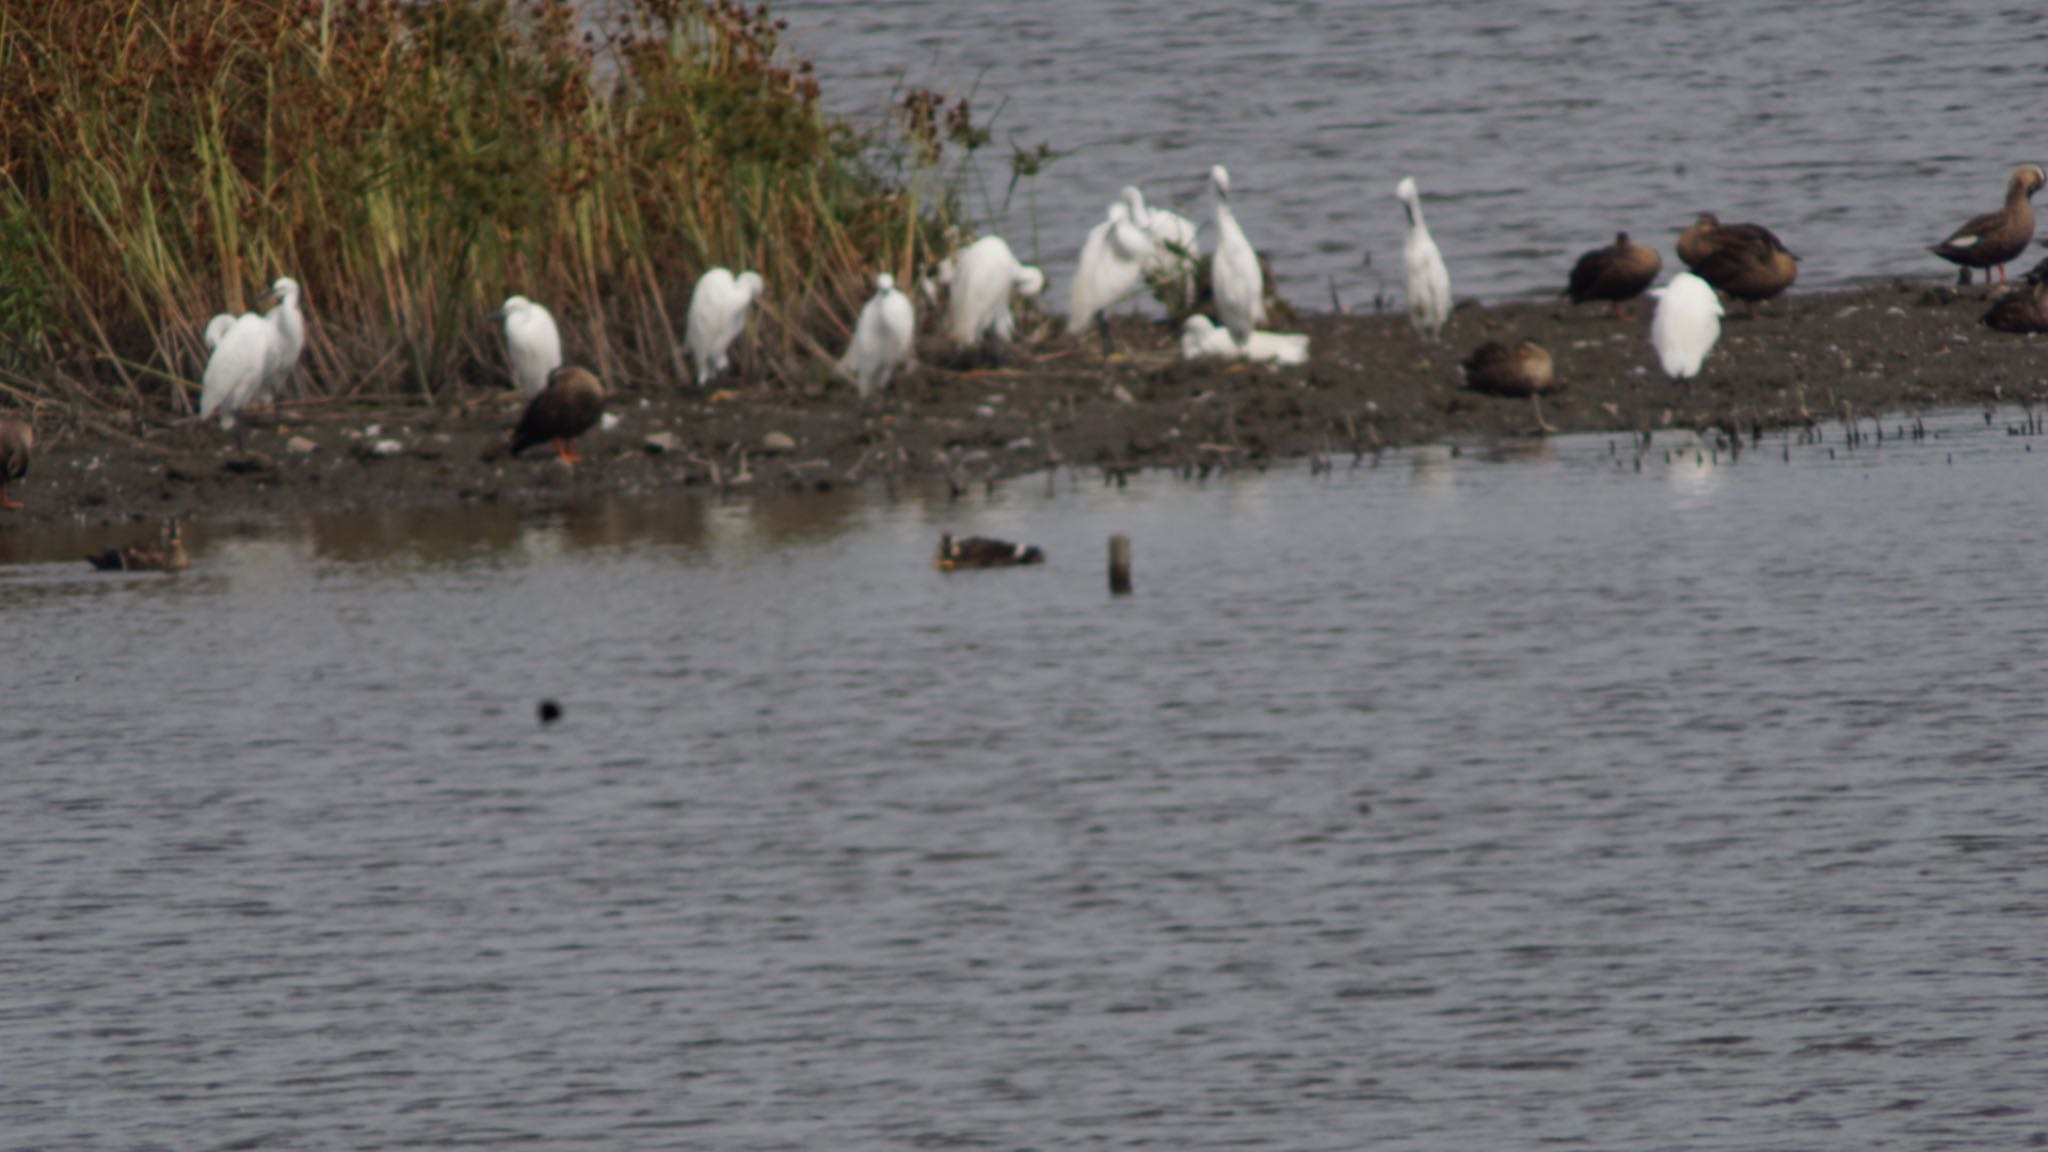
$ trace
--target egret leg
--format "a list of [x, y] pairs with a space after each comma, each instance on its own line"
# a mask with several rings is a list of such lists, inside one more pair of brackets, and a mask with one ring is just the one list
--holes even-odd
[[1113, 344], [1111, 334], [1111, 328], [1108, 316], [1106, 312], [1098, 314], [1097, 323], [1102, 353], [1105, 358], [1113, 354]]

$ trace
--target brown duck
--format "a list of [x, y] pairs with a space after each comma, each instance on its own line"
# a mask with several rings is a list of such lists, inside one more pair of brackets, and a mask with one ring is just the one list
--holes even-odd
[[572, 441], [597, 424], [603, 416], [605, 388], [596, 375], [578, 366], [566, 365], [554, 369], [543, 388], [527, 405], [510, 443], [510, 454], [515, 457], [528, 448], [553, 440], [562, 461], [573, 464], [583, 460], [573, 452]]
[[28, 471], [35, 444], [34, 426], [26, 421], [11, 419], [0, 419], [0, 509], [18, 510], [26, 506], [7, 496], [7, 486], [24, 478]]
[[1986, 269], [1989, 283], [1989, 269], [1997, 267], [2001, 283], [2005, 281], [2005, 264], [2020, 255], [2031, 241], [2035, 231], [2035, 218], [2030, 197], [2048, 183], [2048, 173], [2041, 165], [2027, 164], [2016, 167], [2009, 178], [2004, 205], [1999, 211], [1975, 216], [1939, 244], [1929, 248], [1930, 252], [1960, 266], [1958, 284], [1969, 284], [1971, 267]]
[[1779, 294], [1796, 281], [1799, 261], [1768, 228], [1755, 224], [1722, 225], [1713, 213], [1702, 214], [1679, 238], [1676, 252], [1694, 273], [1714, 287], [1746, 303], [1750, 317], [1755, 317], [1757, 303]]
[[1015, 544], [994, 538], [972, 537], [957, 540], [949, 533], [942, 533], [933, 566], [942, 572], [963, 569], [979, 569], [1036, 564], [1044, 562], [1044, 554], [1037, 546]]
[[1532, 399], [1538, 433], [1547, 434], [1554, 431], [1542, 417], [1540, 396], [1556, 389], [1552, 355], [1538, 343], [1524, 339], [1511, 348], [1491, 340], [1477, 347], [1459, 366], [1466, 389], [1485, 395]]
[[1584, 253], [1573, 266], [1566, 291], [1574, 305], [1588, 301], [1606, 301], [1610, 303], [1610, 314], [1616, 318], [1623, 318], [1622, 303], [1640, 295], [1653, 283], [1661, 268], [1661, 257], [1654, 249], [1631, 241], [1627, 232], [1618, 232], [1614, 244]]
[[189, 565], [189, 558], [183, 542], [178, 520], [173, 519], [165, 522], [160, 546], [136, 545], [123, 548], [110, 548], [85, 557], [95, 569], [127, 571], [182, 571]]
[[1994, 330], [2024, 334], [2048, 333], [2048, 260], [2043, 260], [2024, 276], [2022, 285], [1997, 300], [1982, 318], [1981, 322]]

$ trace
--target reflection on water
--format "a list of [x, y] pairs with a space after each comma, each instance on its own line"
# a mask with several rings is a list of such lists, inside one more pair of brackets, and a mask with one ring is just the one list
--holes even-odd
[[[1885, 449], [1632, 458], [1601, 437], [1559, 438], [1524, 454], [1486, 443], [1215, 479], [1032, 477], [970, 499], [868, 490], [762, 501], [607, 501], [526, 516], [494, 505], [253, 527], [191, 523], [194, 568], [178, 577], [92, 574], [76, 558], [101, 537], [0, 530], [0, 636], [11, 673], [0, 751], [0, 901], [9, 994], [0, 1024], [0, 1130], [24, 1148], [515, 1145], [606, 1148], [1029, 1147], [2027, 1147], [2048, 1062], [2038, 929], [2048, 908], [2039, 583], [2048, 539], [2029, 529], [2048, 456], [1968, 412]], [[928, 563], [941, 528], [1032, 541], [1051, 557], [1041, 569], [940, 575]], [[1104, 538], [1132, 534], [1137, 594], [1106, 594]]]

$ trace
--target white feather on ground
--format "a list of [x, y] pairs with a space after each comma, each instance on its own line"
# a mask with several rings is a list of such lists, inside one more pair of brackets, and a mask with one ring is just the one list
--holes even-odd
[[1651, 340], [1664, 370], [1675, 382], [1698, 376], [1706, 358], [1718, 339], [1723, 308], [1713, 289], [1700, 277], [1688, 272], [1676, 275], [1665, 286], [1650, 290], [1658, 302], [1651, 327]]
[[1287, 334], [1255, 330], [1246, 344], [1240, 345], [1226, 329], [1218, 328], [1203, 314], [1189, 316], [1183, 328], [1181, 346], [1184, 359], [1212, 358], [1243, 359], [1253, 362], [1292, 365], [1305, 364], [1309, 357], [1309, 337], [1305, 334]]
[[750, 271], [735, 275], [725, 267], [714, 267], [703, 274], [694, 287], [687, 316], [686, 341], [690, 351], [697, 384], [702, 388], [729, 369], [729, 348], [744, 333], [750, 307], [765, 289], [761, 276]]
[[850, 346], [839, 367], [854, 379], [860, 396], [865, 400], [886, 388], [895, 373], [909, 364], [915, 337], [915, 314], [908, 297], [895, 288], [893, 277], [886, 273], [876, 276], [876, 292], [865, 304], [859, 316]]
[[529, 401], [545, 388], [550, 375], [563, 361], [560, 335], [554, 320], [545, 307], [523, 296], [515, 295], [507, 299], [501, 307], [508, 354], [515, 383], [520, 393]]
[[956, 346], [977, 347], [986, 337], [1005, 344], [1014, 338], [1013, 296], [1033, 297], [1044, 289], [1044, 276], [1037, 268], [1020, 263], [1005, 240], [991, 235], [974, 242], [949, 259], [950, 268], [941, 268], [951, 288], [945, 323], [946, 335]]
[[1406, 209], [1408, 226], [1404, 249], [1405, 285], [1409, 315], [1413, 326], [1430, 340], [1437, 340], [1452, 308], [1451, 286], [1447, 269], [1425, 223], [1416, 184], [1412, 177], [1405, 177], [1397, 186], [1397, 197]]
[[1264, 321], [1263, 279], [1255, 251], [1239, 225], [1228, 203], [1229, 179], [1226, 169], [1219, 165], [1211, 169], [1211, 183], [1218, 234], [1216, 250], [1212, 258], [1211, 283], [1219, 318], [1232, 337], [1241, 345], [1247, 342], [1258, 324]]

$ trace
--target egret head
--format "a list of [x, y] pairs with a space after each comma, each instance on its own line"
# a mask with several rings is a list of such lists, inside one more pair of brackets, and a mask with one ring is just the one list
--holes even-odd
[[891, 274], [884, 272], [877, 275], [875, 279], [876, 290], [878, 295], [895, 291], [895, 281]]
[[301, 292], [300, 286], [295, 279], [288, 277], [280, 277], [272, 284], [269, 297], [287, 305], [296, 306], [299, 300]]
[[735, 283], [747, 300], [751, 301], [758, 298], [765, 290], [764, 282], [758, 274], [752, 271], [740, 273]]
[[1043, 291], [1045, 286], [1045, 277], [1041, 270], [1033, 266], [1021, 266], [1014, 277], [1014, 289], [1017, 294], [1024, 297], [1035, 297]]
[[1416, 183], [1412, 177], [1404, 177], [1397, 185], [1396, 196], [1402, 203], [1413, 205], [1419, 198], [1419, 192]]
[[1219, 199], [1227, 199], [1229, 192], [1229, 175], [1226, 168], [1221, 165], [1215, 165], [1210, 171], [1210, 179], [1212, 190]]
[[501, 306], [492, 313], [493, 318], [503, 319], [518, 315], [534, 305], [529, 299], [521, 295], [514, 295], [507, 298]]

